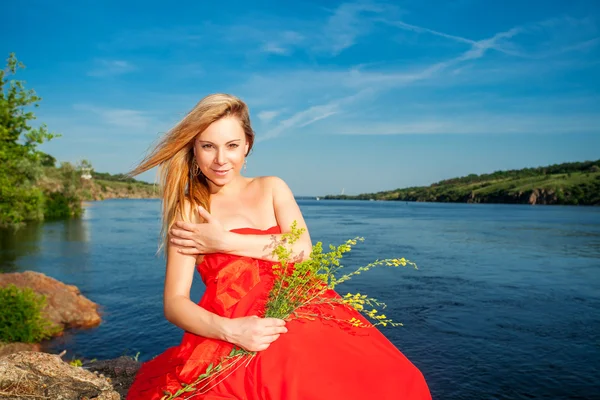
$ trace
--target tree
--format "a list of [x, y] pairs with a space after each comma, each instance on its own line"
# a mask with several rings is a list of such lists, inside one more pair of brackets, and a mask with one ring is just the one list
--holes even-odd
[[53, 158], [42, 152], [37, 150], [37, 146], [58, 136], [48, 131], [45, 123], [34, 129], [31, 124], [36, 118], [31, 108], [37, 108], [41, 100], [32, 89], [26, 90], [23, 81], [8, 79], [26, 66], [20, 63], [13, 52], [8, 58], [6, 68], [0, 71], [0, 226], [16, 224], [28, 220], [43, 219], [43, 193], [35, 184], [43, 173], [43, 166], [54, 162]]
[[0, 161], [13, 161], [23, 157], [35, 160], [44, 154], [36, 150], [37, 145], [59, 136], [59, 135], [48, 132], [46, 125], [44, 124], [37, 128], [33, 128], [28, 124], [36, 118], [33, 112], [25, 108], [32, 106], [37, 108], [41, 99], [35, 93], [34, 89], [26, 90], [22, 81], [8, 80], [9, 76], [16, 74], [17, 70], [25, 68], [23, 64], [17, 60], [15, 54], [11, 53], [7, 61], [7, 69], [0, 71]]

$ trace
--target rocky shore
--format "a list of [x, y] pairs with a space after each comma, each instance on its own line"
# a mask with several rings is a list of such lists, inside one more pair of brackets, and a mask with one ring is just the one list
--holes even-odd
[[[80, 400], [84, 399], [113, 400], [124, 398], [140, 365], [138, 361], [125, 356], [110, 360], [83, 362], [79, 365], [73, 365], [60, 358], [65, 354], [52, 354], [41, 352], [42, 346], [38, 343], [0, 343], [0, 399], [24, 399]], [[21, 287], [29, 287], [39, 294], [46, 296], [46, 305], [42, 314], [57, 327], [56, 334], [60, 335], [67, 328], [89, 328], [98, 326], [101, 322], [100, 306], [83, 296], [77, 287], [66, 284], [38, 272], [27, 271], [20, 273], [0, 273], [0, 288], [12, 284]]]
[[18, 287], [28, 287], [32, 289], [37, 293], [46, 296], [46, 307], [43, 314], [55, 325], [59, 327], [61, 331], [67, 328], [90, 328], [98, 326], [101, 322], [101, 317], [98, 310], [100, 306], [83, 296], [77, 287], [72, 285], [68, 285], [38, 272], [28, 271], [20, 273], [6, 273], [0, 274], [0, 287], [7, 286], [12, 283]]
[[158, 186], [142, 182], [126, 182], [103, 180], [96, 180], [92, 179], [82, 183], [82, 196], [84, 201], [95, 201], [111, 199], [151, 199], [160, 197], [160, 190]]

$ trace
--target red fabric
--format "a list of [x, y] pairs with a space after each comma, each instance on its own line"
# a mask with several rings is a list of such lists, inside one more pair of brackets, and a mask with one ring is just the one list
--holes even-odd
[[[218, 400], [231, 399], [258, 400], [298, 400], [431, 399], [430, 392], [421, 372], [376, 328], [356, 328], [322, 320], [297, 319], [287, 322], [288, 332], [251, 360], [249, 364], [236, 369], [228, 377], [204, 394], [193, 396], [194, 399]], [[262, 314], [268, 293], [273, 283], [272, 262], [224, 254], [206, 255], [198, 269], [207, 288], [198, 305], [212, 312], [230, 318]], [[208, 365], [231, 351], [231, 344], [185, 332], [180, 345], [171, 348], [142, 365], [128, 394], [127, 400], [149, 400], [160, 399], [166, 390], [174, 393], [180, 388], [181, 382], [189, 383], [205, 371]], [[348, 320], [353, 317], [368, 322], [360, 313], [340, 305], [332, 309], [328, 306], [327, 313], [343, 320]], [[235, 231], [244, 234], [271, 234], [281, 232], [277, 226], [266, 230], [244, 228]], [[330, 291], [328, 295], [337, 296], [336, 292]]]

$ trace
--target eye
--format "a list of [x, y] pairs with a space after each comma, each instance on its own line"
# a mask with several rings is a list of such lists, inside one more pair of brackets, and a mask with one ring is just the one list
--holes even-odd
[[232, 148], [238, 148], [239, 146], [240, 145], [236, 143], [233, 143], [229, 144], [229, 147]]
[[203, 144], [201, 147], [204, 149], [208, 149], [212, 147], [212, 145], [210, 144]]

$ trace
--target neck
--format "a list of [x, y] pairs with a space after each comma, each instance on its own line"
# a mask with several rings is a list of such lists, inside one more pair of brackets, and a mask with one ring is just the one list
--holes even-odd
[[216, 195], [221, 196], [225, 195], [225, 196], [237, 193], [241, 190], [245, 183], [245, 179], [240, 175], [236, 176], [232, 181], [225, 185], [217, 185], [212, 182], [213, 181], [207, 180], [211, 197]]

